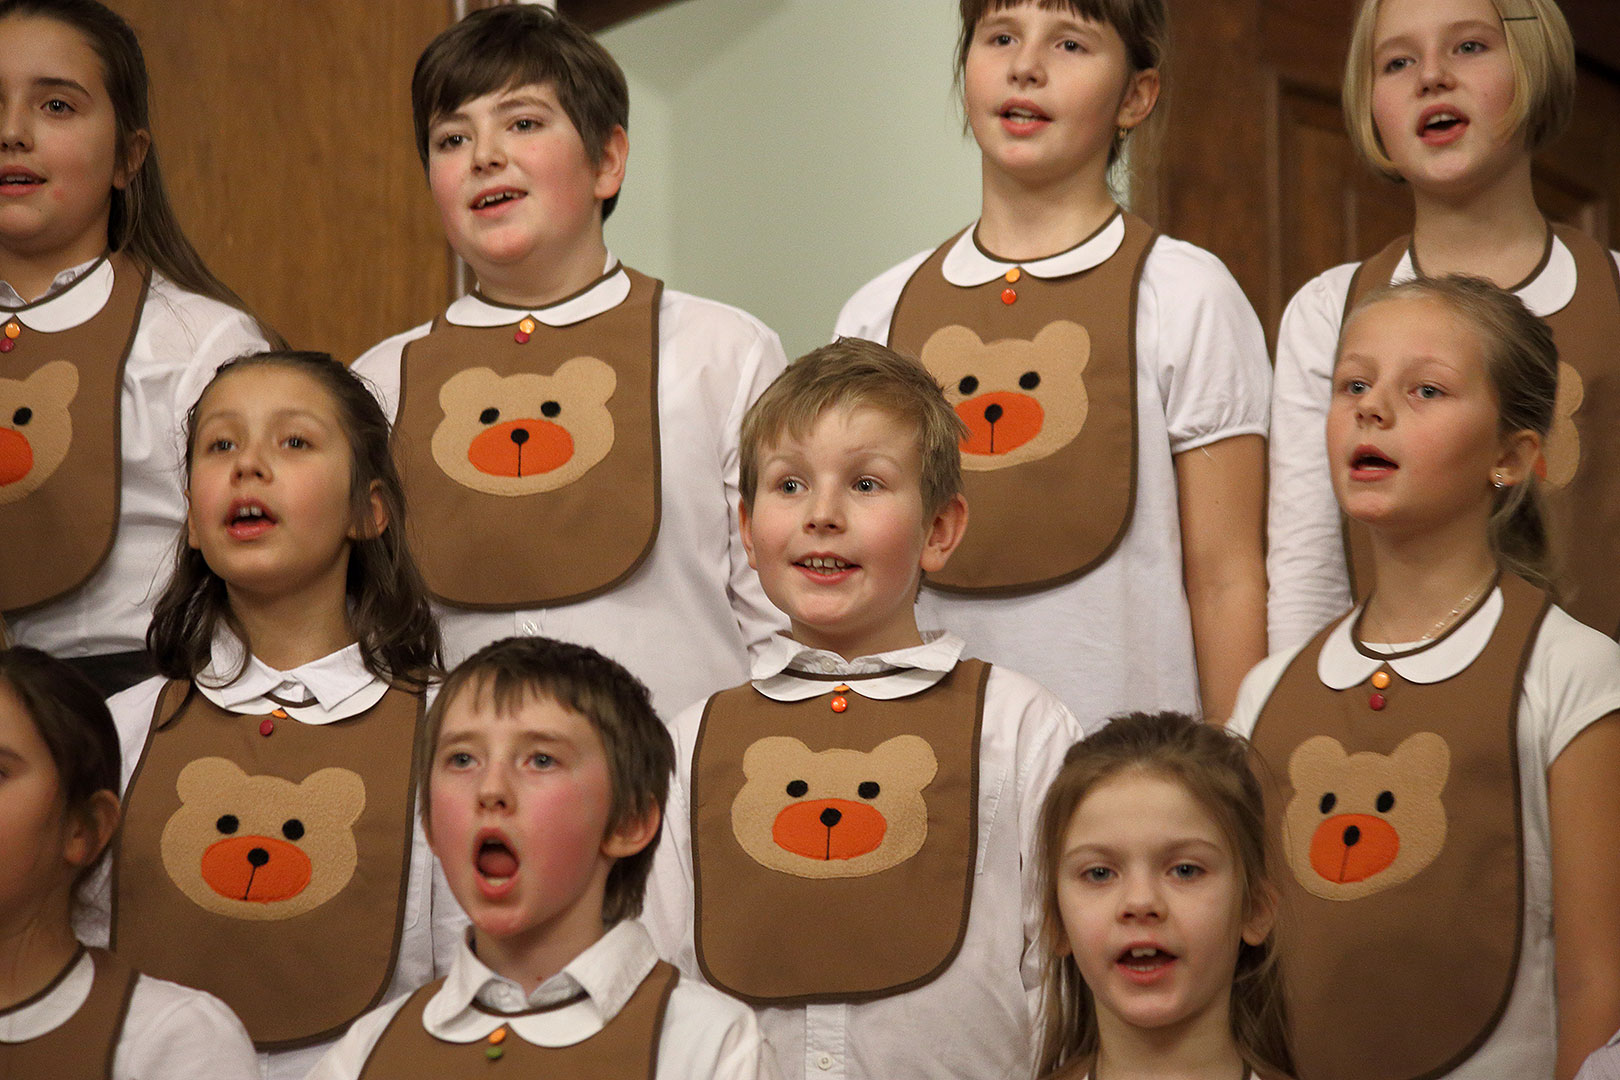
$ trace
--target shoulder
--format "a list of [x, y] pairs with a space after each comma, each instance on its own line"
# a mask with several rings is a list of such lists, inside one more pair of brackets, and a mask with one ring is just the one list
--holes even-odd
[[859, 288], [842, 307], [835, 325], [836, 335], [879, 340], [887, 338], [889, 322], [904, 286], [935, 249], [930, 248], [918, 253], [878, 275]]
[[743, 352], [773, 349], [780, 353], [781, 347], [776, 333], [754, 316], [739, 308], [725, 303], [666, 288], [663, 293], [659, 313], [660, 345], [696, 345], [706, 351]]
[[1234, 704], [1233, 715], [1225, 722], [1228, 729], [1246, 738], [1251, 735], [1258, 716], [1283, 674], [1309, 642], [1304, 642], [1294, 648], [1270, 654], [1254, 666], [1244, 677]]
[[1156, 236], [1144, 262], [1142, 273], [1142, 289], [1176, 298], [1177, 304], [1218, 302], [1242, 304], [1246, 308], [1250, 306], [1238, 283], [1224, 263], [1212, 252], [1186, 241], [1162, 234]]
[[209, 1077], [215, 1080], [234, 1080], [258, 1075], [254, 1048], [240, 1020], [222, 1001], [205, 992], [141, 974], [136, 980], [117, 1053], [118, 1066], [114, 1073], [137, 1077], [160, 1076], [174, 1080]]
[[985, 691], [984, 724], [1015, 725], [1023, 730], [1024, 739], [1033, 734], [1038, 740], [1059, 742], [1065, 748], [1085, 735], [1079, 722], [1065, 704], [1051, 691], [1031, 677], [999, 665], [991, 665]]
[[144, 749], [147, 737], [159, 698], [168, 680], [161, 676], [155, 676], [126, 689], [107, 699], [107, 706], [119, 735], [122, 758], [121, 769], [122, 780], [126, 785]]
[[1338, 265], [1317, 275], [1298, 289], [1286, 305], [1283, 320], [1285, 324], [1291, 319], [1305, 318], [1328, 319], [1336, 327], [1342, 319], [1343, 310], [1354, 278], [1361, 264], [1352, 262]]
[[369, 1011], [353, 1022], [341, 1038], [331, 1045], [309, 1074], [307, 1080], [346, 1080], [359, 1076], [383, 1035], [398, 1013], [412, 997], [412, 993], [405, 993], [394, 999]]
[[351, 369], [359, 373], [374, 371], [381, 365], [397, 365], [406, 345], [428, 334], [433, 324], [429, 321], [391, 336], [369, 348], [351, 365]]
[[712, 1077], [716, 1080], [742, 1080], [755, 1077], [766, 1052], [753, 1009], [698, 980], [682, 976], [671, 992], [660, 1037], [659, 1076]]
[[244, 311], [227, 303], [185, 289], [154, 271], [138, 332], [138, 340], [156, 357], [171, 355], [207, 364], [210, 368], [241, 355], [266, 349], [269, 345], [256, 321]]
[[1598, 631], [1581, 623], [1555, 605], [1549, 609], [1539, 629], [1526, 667], [1523, 690], [1531, 707], [1530, 719], [1539, 719], [1551, 736], [1548, 761], [1552, 760], [1566, 743], [1593, 721], [1620, 709], [1620, 644]]

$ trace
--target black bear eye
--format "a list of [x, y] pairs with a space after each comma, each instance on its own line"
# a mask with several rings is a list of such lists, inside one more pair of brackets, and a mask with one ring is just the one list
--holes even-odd
[[867, 781], [859, 784], [857, 791], [858, 795], [864, 799], [874, 799], [880, 794], [880, 786], [877, 782]]
[[480, 422], [487, 425], [496, 422], [499, 418], [500, 414], [497, 408], [491, 407], [483, 410], [479, 415]]
[[282, 833], [289, 841], [296, 841], [302, 838], [305, 833], [305, 828], [300, 820], [296, 819], [289, 819], [282, 825]]
[[238, 830], [239, 826], [238, 818], [234, 815], [227, 814], [220, 817], [216, 822], [216, 827], [218, 831], [224, 834], [233, 834]]
[[17, 409], [14, 413], [12, 419], [13, 423], [17, 426], [23, 426], [29, 423], [32, 417], [32, 410], [25, 406]]
[[1328, 813], [1333, 809], [1336, 804], [1336, 795], [1330, 792], [1323, 795], [1320, 801], [1320, 812], [1324, 814]]
[[804, 796], [808, 790], [808, 784], [802, 780], [793, 780], [787, 784], [786, 789], [787, 794], [791, 797], [796, 798]]
[[979, 384], [978, 379], [971, 375], [963, 377], [959, 382], [958, 387], [959, 391], [965, 395], [970, 395], [977, 391]]
[[554, 418], [560, 413], [561, 409], [560, 404], [555, 401], [547, 401], [542, 404], [540, 410], [543, 417], [550, 418]]
[[1030, 371], [1023, 374], [1019, 380], [1019, 386], [1026, 391], [1033, 390], [1041, 383], [1040, 375], [1034, 371]]
[[1377, 810], [1381, 813], [1388, 813], [1393, 807], [1395, 802], [1395, 798], [1392, 792], [1386, 790], [1378, 795], [1375, 804]]

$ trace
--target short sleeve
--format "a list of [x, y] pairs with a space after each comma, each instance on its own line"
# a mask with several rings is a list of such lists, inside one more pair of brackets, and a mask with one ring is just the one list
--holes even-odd
[[1544, 760], [1549, 766], [1587, 726], [1609, 714], [1620, 710], [1620, 644], [1580, 622], [1555, 606], [1546, 614], [1526, 671], [1524, 689], [1529, 709], [1521, 712], [1521, 718], [1534, 722], [1545, 753]]
[[207, 993], [141, 975], [132, 994], [124, 1027], [114, 1054], [113, 1080], [259, 1080], [258, 1064], [253, 1046], [240, 1020], [223, 1002]]
[[845, 303], [835, 323], [835, 337], [851, 337], [887, 343], [893, 313], [906, 283], [932, 252], [926, 249], [886, 271], [863, 286]]

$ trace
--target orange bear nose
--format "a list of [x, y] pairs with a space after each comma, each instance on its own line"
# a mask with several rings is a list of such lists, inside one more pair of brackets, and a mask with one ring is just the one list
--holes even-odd
[[26, 477], [33, 468], [34, 458], [31, 446], [26, 437], [16, 431], [9, 429], [0, 429], [0, 486], [16, 483]]
[[1027, 443], [1040, 433], [1044, 420], [1044, 411], [1039, 403], [1027, 394], [1011, 392], [993, 392], [976, 396], [958, 404], [954, 410], [967, 426], [969, 434], [959, 445], [963, 453], [990, 455], [1007, 453]]
[[1314, 834], [1310, 850], [1310, 863], [1319, 875], [1329, 881], [1341, 884], [1365, 880], [1388, 868], [1395, 861], [1400, 845], [1398, 832], [1384, 819], [1370, 815], [1346, 814], [1332, 817], [1322, 822]]
[[792, 853], [817, 860], [849, 859], [868, 853], [879, 847], [886, 832], [886, 818], [871, 805], [840, 799], [810, 800], [788, 806], [778, 813], [771, 835], [778, 846]]
[[268, 903], [289, 899], [300, 894], [309, 883], [312, 875], [312, 862], [301, 849], [283, 840], [261, 836], [233, 836], [213, 844], [204, 851], [201, 862], [201, 873], [204, 880], [217, 894], [231, 899]]
[[482, 432], [472, 440], [468, 453], [469, 462], [481, 472], [494, 476], [521, 477], [549, 472], [567, 463], [573, 457], [574, 447], [571, 435], [561, 426], [543, 419], [519, 419], [495, 425]]

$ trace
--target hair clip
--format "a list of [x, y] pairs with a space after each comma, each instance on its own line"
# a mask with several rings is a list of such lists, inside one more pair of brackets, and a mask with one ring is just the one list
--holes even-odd
[[1538, 21], [1540, 16], [1532, 14], [1531, 15], [1511, 16], [1502, 16], [1502, 22], [1519, 21]]

